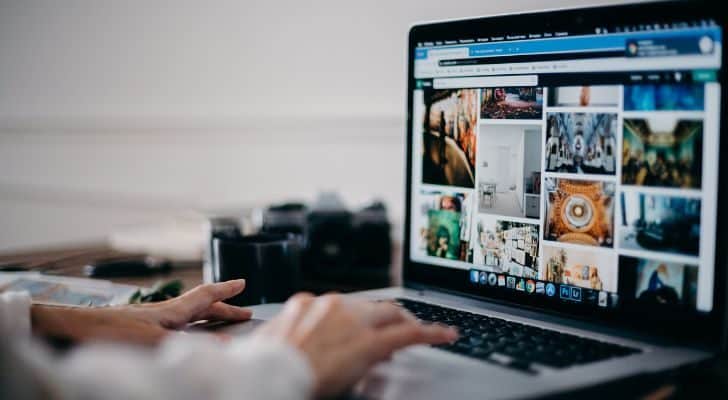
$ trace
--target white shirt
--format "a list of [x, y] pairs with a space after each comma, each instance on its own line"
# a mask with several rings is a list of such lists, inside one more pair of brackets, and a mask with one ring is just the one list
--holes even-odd
[[81, 346], [62, 356], [56, 355], [42, 343], [31, 338], [30, 297], [25, 293], [0, 293], [0, 399], [46, 399], [195, 399], [259, 399], [263, 400], [304, 399], [309, 398], [312, 390], [313, 376], [308, 362], [300, 352], [282, 341], [262, 337], [233, 339], [230, 343], [222, 343], [204, 335], [180, 333], [171, 335], [157, 348], [153, 349], [106, 343], [92, 344]]

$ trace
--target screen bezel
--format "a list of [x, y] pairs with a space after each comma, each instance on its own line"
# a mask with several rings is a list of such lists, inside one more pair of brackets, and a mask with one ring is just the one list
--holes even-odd
[[[422, 289], [434, 289], [482, 299], [590, 321], [602, 324], [630, 329], [664, 338], [722, 350], [727, 349], [728, 324], [724, 324], [728, 317], [725, 301], [725, 289], [728, 284], [725, 268], [728, 246], [715, 245], [714, 303], [713, 310], [708, 313], [689, 312], [682, 313], [668, 312], [653, 314], [648, 318], [642, 309], [616, 311], [582, 306], [525, 294], [513, 291], [498, 291], [485, 295], [468, 283], [468, 271], [412, 261], [410, 255], [413, 164], [413, 96], [415, 88], [414, 69], [415, 49], [418, 42], [453, 40], [470, 37], [476, 34], [485, 36], [512, 33], [512, 26], [527, 26], [535, 30], [576, 30], [596, 26], [611, 26], [670, 21], [678, 22], [695, 19], [714, 19], [724, 31], [726, 24], [726, 17], [717, 13], [711, 15], [709, 1], [672, 1], [549, 11], [524, 14], [503, 15], [462, 20], [427, 23], [413, 26], [409, 31], [407, 106], [405, 229], [402, 253], [404, 286]], [[716, 244], [725, 243], [728, 238], [728, 211], [718, 206], [716, 230]], [[718, 173], [718, 204], [725, 204], [728, 199], [728, 172], [720, 165]], [[721, 85], [721, 115], [728, 115], [725, 82], [726, 51], [722, 51], [722, 66], [717, 76]], [[728, 140], [720, 140], [720, 154], [728, 154]], [[726, 118], [720, 118], [720, 134], [728, 129]]]

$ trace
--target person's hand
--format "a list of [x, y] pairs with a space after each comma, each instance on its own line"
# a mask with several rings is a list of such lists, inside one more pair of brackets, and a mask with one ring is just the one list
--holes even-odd
[[418, 344], [434, 344], [451, 342], [457, 339], [457, 333], [453, 328], [440, 325], [425, 325], [416, 320], [411, 314], [391, 303], [362, 301], [335, 295], [328, 295], [316, 298], [307, 294], [297, 294], [288, 301], [280, 314], [255, 331], [255, 335], [280, 338], [300, 350], [309, 362], [315, 376], [314, 391], [315, 396], [329, 396], [341, 393], [359, 380], [378, 362], [389, 359], [394, 352], [407, 346]]
[[201, 285], [176, 298], [157, 303], [97, 308], [80, 308], [34, 305], [31, 310], [32, 325], [35, 333], [45, 336], [67, 339], [76, 342], [95, 340], [104, 340], [119, 341], [140, 344], [156, 344], [172, 331], [184, 328], [188, 323], [202, 320], [225, 321], [242, 321], [250, 319], [253, 313], [249, 310], [224, 303], [221, 301], [236, 295], [244, 290], [245, 280], [235, 280], [221, 283]]

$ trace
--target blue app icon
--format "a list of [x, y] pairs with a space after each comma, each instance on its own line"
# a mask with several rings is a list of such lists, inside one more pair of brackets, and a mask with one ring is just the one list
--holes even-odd
[[487, 273], [482, 271], [481, 271], [479, 277], [479, 282], [481, 285], [485, 285], [487, 281]]
[[470, 273], [470, 281], [471, 283], [475, 283], [477, 284], [479, 280], [479, 272], [476, 270], [471, 270]]
[[573, 287], [571, 289], [571, 299], [577, 301], [581, 301], [581, 297], [582, 293], [581, 292], [581, 288]]
[[563, 299], [570, 299], [571, 297], [571, 291], [569, 287], [567, 286], [561, 286], [560, 289], [560, 297]]
[[556, 288], [554, 284], [550, 283], [549, 283], [547, 284], [546, 285], [545, 290], [546, 294], [550, 297], [553, 297], [556, 293]]

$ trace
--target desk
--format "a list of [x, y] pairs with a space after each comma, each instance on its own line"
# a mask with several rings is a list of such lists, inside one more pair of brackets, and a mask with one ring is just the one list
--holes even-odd
[[[649, 398], [658, 399], [676, 398], [691, 398], [701, 395], [711, 395], [706, 398], [728, 398], [728, 360], [712, 361], [711, 362], [683, 371], [666, 374], [636, 377], [554, 397], [560, 399], [617, 398]], [[102, 243], [93, 243], [88, 245], [64, 248], [0, 255], [0, 263], [21, 263], [31, 268], [39, 268], [56, 275], [73, 276], [83, 276], [82, 267], [93, 261], [104, 258], [129, 256], [133, 254], [119, 252]], [[202, 279], [201, 265], [191, 264], [182, 268], [173, 268], [169, 273], [140, 277], [111, 278], [113, 282], [149, 287], [153, 286], [156, 282], [180, 278], [187, 290], [201, 283]], [[399, 275], [399, 248], [395, 246], [392, 275]], [[350, 287], [343, 291], [358, 289]]]
[[[32, 270], [41, 270], [50, 275], [55, 275], [77, 277], [84, 277], [83, 272], [84, 266], [102, 259], [119, 258], [144, 255], [113, 250], [109, 245], [102, 243], [91, 243], [86, 245], [71, 246], [63, 248], [45, 249], [24, 252], [0, 254], [0, 265], [8, 263], [18, 263]], [[189, 290], [203, 282], [201, 262], [191, 262], [181, 266], [175, 265], [169, 272], [145, 276], [105, 278], [111, 282], [146, 287], [152, 287], [156, 282], [177, 279], [182, 281], [184, 290]], [[332, 291], [345, 292], [375, 288], [371, 286], [361, 286], [354, 284], [342, 284], [309, 280], [303, 280], [301, 289], [315, 293], [323, 293]], [[401, 259], [400, 245], [394, 244], [392, 250], [392, 261], [389, 273], [389, 282], [380, 286], [396, 285], [400, 283], [401, 269]]]
[[[119, 258], [140, 255], [131, 253], [120, 252], [103, 243], [92, 243], [85, 245], [62, 248], [40, 250], [14, 253], [0, 254], [0, 264], [11, 263], [18, 263], [32, 270], [41, 270], [50, 275], [56, 275], [76, 277], [83, 277], [83, 267], [95, 261], [102, 259]], [[185, 289], [189, 289], [202, 283], [202, 274], [201, 263], [192, 263], [179, 268], [174, 268], [166, 273], [136, 277], [123, 277], [106, 279], [116, 283], [120, 283], [146, 287], [152, 287], [156, 282], [177, 279], [182, 281]]]

